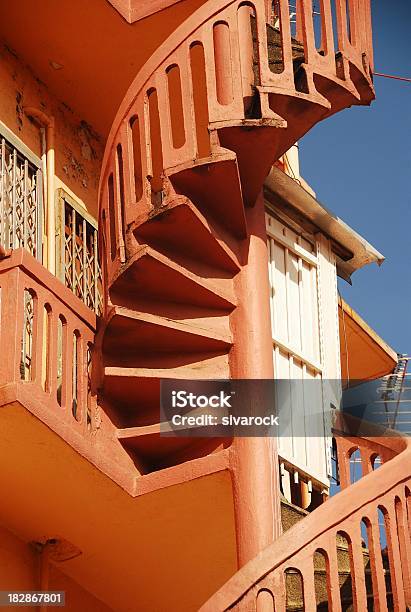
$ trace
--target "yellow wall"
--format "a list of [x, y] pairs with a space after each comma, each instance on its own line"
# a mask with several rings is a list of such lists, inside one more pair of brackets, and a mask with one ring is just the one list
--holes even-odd
[[100, 167], [104, 143], [102, 138], [94, 131], [93, 127], [89, 125], [62, 101], [54, 97], [47, 88], [17, 56], [3, 44], [0, 48], [0, 120], [30, 148], [37, 156], [41, 156], [41, 148], [39, 130], [25, 115], [23, 109], [28, 106], [35, 107], [54, 117], [56, 126], [56, 174], [61, 183], [57, 182], [56, 187], [64, 186], [83, 202], [90, 214], [97, 218], [97, 195]]

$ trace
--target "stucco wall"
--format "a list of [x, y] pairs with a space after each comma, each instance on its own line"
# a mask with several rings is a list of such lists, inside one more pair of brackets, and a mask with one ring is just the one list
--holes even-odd
[[[0, 526], [0, 590], [9, 591], [39, 590], [38, 578], [39, 560], [38, 554], [30, 544], [25, 543], [15, 536], [3, 526]], [[57, 566], [50, 565], [49, 590], [65, 591], [66, 597], [66, 604], [64, 608], [65, 612], [108, 612], [112, 610], [63, 573]], [[15, 610], [15, 607], [5, 607], [1, 610]]]
[[[97, 194], [101, 160], [104, 147], [104, 142], [91, 126], [73, 112], [65, 102], [55, 97], [27, 66], [18, 58], [14, 51], [1, 43], [0, 50], [0, 119], [15, 134], [37, 155], [41, 156], [41, 146], [39, 128], [24, 114], [24, 107], [31, 106], [39, 109], [55, 118], [55, 140], [56, 174], [62, 185], [57, 181], [56, 187], [64, 186], [83, 202], [88, 211], [95, 217], [97, 216]], [[76, 82], [71, 85], [76, 88]]]

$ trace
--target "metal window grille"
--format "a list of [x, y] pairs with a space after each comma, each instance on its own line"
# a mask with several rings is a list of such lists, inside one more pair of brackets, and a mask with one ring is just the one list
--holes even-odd
[[41, 261], [42, 251], [42, 174], [40, 169], [5, 138], [1, 136], [0, 145], [0, 243], [6, 247], [16, 249], [22, 247], [26, 249], [36, 258]]
[[68, 288], [90, 308], [100, 315], [102, 311], [102, 279], [101, 268], [98, 257], [98, 230], [95, 223], [85, 214], [79, 211], [70, 198], [64, 194], [60, 196], [61, 206], [61, 259], [60, 263], [61, 279]]
[[32, 293], [26, 289], [24, 292], [24, 310], [23, 331], [21, 349], [20, 376], [23, 381], [30, 381], [32, 377], [33, 347], [33, 334], [34, 312], [34, 299]]

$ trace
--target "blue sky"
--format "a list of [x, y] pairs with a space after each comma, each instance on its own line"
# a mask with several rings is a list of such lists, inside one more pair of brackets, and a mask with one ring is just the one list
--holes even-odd
[[[340, 281], [340, 291], [346, 301], [397, 351], [411, 354], [411, 171], [411, 84], [375, 76], [376, 99], [370, 107], [353, 107], [318, 125], [300, 142], [300, 155], [301, 173], [317, 192], [318, 199], [362, 235], [387, 258], [380, 269], [375, 263], [353, 274], [353, 287]], [[375, 71], [411, 77], [411, 0], [372, 0], [375, 59]]]

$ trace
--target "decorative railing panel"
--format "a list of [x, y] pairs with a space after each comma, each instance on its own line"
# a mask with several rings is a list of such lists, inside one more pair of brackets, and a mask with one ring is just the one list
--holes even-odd
[[30, 160], [26, 157], [12, 144], [1, 136], [0, 145], [0, 245], [7, 249], [11, 248], [15, 249], [24, 248], [41, 262], [42, 254], [42, 174], [40, 169]]
[[81, 211], [67, 194], [60, 190], [59, 203], [60, 247], [60, 278], [69, 289], [90, 308], [100, 315], [102, 311], [102, 289], [101, 268], [98, 253], [98, 230], [97, 225], [85, 211]]

